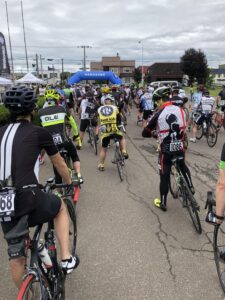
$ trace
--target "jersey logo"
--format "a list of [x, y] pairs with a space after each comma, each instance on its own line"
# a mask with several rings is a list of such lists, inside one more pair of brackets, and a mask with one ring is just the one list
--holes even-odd
[[100, 112], [102, 115], [107, 117], [108, 116], [112, 115], [113, 111], [113, 108], [109, 106], [103, 106], [100, 110]]
[[44, 118], [46, 122], [48, 121], [52, 121], [60, 119], [58, 118], [60, 117], [56, 114], [57, 115], [45, 116]]

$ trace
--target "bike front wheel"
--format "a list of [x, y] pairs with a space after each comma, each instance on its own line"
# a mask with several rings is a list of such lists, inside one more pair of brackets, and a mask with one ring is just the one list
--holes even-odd
[[69, 230], [70, 248], [70, 252], [72, 256], [74, 256], [76, 252], [77, 234], [77, 228], [76, 215], [74, 205], [70, 199], [66, 198], [64, 201], [67, 207], [69, 218]]
[[214, 257], [215, 262], [218, 276], [219, 278], [220, 284], [224, 293], [225, 293], [225, 258], [224, 260], [225, 254], [225, 226], [223, 222], [221, 225], [216, 225], [214, 229], [213, 241]]
[[203, 126], [201, 125], [195, 125], [197, 126], [196, 139], [199, 140], [203, 137], [204, 131]]
[[124, 176], [123, 171], [124, 161], [122, 155], [119, 150], [120, 149], [116, 149], [115, 156], [115, 162], [117, 166], [118, 173], [121, 181], [123, 181]]

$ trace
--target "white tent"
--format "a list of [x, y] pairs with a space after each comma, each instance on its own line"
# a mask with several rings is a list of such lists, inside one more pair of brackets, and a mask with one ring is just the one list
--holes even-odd
[[46, 84], [44, 83], [46, 82], [38, 78], [31, 73], [27, 73], [25, 76], [18, 80], [16, 80], [16, 83], [33, 84], [32, 83], [42, 84]]
[[8, 79], [1, 77], [0, 78], [0, 85], [3, 86], [12, 85], [12, 81]]

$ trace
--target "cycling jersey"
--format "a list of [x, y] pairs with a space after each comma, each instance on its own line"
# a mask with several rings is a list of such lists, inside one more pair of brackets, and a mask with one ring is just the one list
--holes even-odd
[[207, 97], [203, 96], [201, 100], [200, 105], [202, 113], [206, 114], [211, 113], [214, 105], [215, 100], [214, 98], [209, 96], [210, 97]]
[[186, 127], [185, 114], [183, 109], [179, 107], [172, 104], [172, 102], [166, 102], [161, 108], [150, 120], [147, 126], [143, 131], [142, 135], [145, 137], [151, 136], [151, 130], [157, 129], [161, 151], [161, 152], [171, 154], [173, 155], [178, 153], [182, 153], [185, 148], [184, 142], [186, 135]]
[[63, 90], [65, 98], [66, 104], [68, 107], [69, 108], [73, 108], [74, 104], [73, 96], [72, 91], [68, 88], [67, 88], [63, 89]]
[[154, 104], [152, 100], [151, 94], [149, 93], [145, 93], [145, 94], [141, 96], [140, 105], [141, 110], [153, 110], [154, 108]]
[[94, 102], [94, 100], [83, 99], [81, 102], [80, 109], [81, 107], [81, 120], [83, 120], [93, 118], [96, 111], [96, 106]]
[[101, 106], [98, 110], [99, 118], [100, 122], [101, 134], [102, 139], [113, 134], [123, 135], [122, 134], [120, 130], [119, 130], [117, 125], [118, 125], [121, 120], [120, 117], [119, 111], [117, 107], [113, 105], [103, 105], [105, 106]]
[[172, 96], [171, 101], [174, 105], [178, 106], [183, 107], [184, 103], [184, 99], [178, 95], [179, 96]]
[[68, 141], [68, 138], [66, 134], [65, 122], [65, 118], [69, 118], [68, 119], [72, 127], [73, 133], [76, 138], [78, 135], [78, 131], [77, 126], [74, 119], [69, 113], [67, 110], [66, 110], [61, 106], [50, 106], [39, 110], [38, 114], [41, 120], [42, 126], [48, 129], [52, 136], [56, 145], [58, 145], [62, 144], [66, 141]]

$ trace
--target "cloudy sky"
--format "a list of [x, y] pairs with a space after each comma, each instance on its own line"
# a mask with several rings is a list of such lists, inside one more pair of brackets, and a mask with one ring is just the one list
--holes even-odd
[[[83, 55], [83, 49], [77, 46], [88, 45], [92, 47], [87, 50], [87, 63], [100, 60], [102, 56], [114, 56], [117, 52], [122, 59], [136, 59], [136, 66], [141, 65], [142, 59], [141, 45], [138, 41], [143, 41], [143, 57], [144, 65], [150, 65], [155, 62], [166, 61], [177, 62], [186, 49], [191, 48], [202, 49], [206, 55], [210, 66], [216, 67], [220, 64], [225, 63], [225, 0], [91, 0], [23, 0], [24, 13], [29, 62], [30, 67], [36, 53], [44, 58], [54, 58], [54, 64], [56, 68], [60, 68], [60, 61], [63, 57], [65, 64], [65, 68], [75, 72], [82, 63]], [[8, 7], [13, 55], [15, 59], [15, 66], [17, 70], [26, 68], [22, 26], [20, 0], [7, 0]], [[8, 38], [5, 7], [5, 1], [0, 0], [0, 30], [5, 36], [8, 45]], [[48, 62], [44, 60], [44, 67], [47, 68]]]

